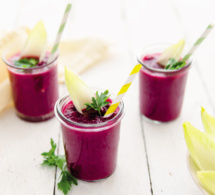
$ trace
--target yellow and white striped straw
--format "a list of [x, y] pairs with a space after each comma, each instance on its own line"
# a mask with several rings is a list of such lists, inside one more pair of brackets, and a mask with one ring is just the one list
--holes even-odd
[[54, 45], [51, 51], [51, 53], [49, 57], [48, 62], [49, 63], [54, 59], [59, 45], [62, 34], [66, 23], [72, 6], [69, 2], [69, 4], [67, 4], [64, 14], [63, 19], [62, 18], [61, 24], [58, 31], [57, 36], [55, 40]]
[[195, 51], [198, 47], [204, 40], [208, 35], [210, 33], [214, 26], [213, 24], [209, 24], [201, 36], [199, 37], [190, 50], [184, 57], [183, 60], [185, 61], [189, 59], [190, 57]]
[[136, 76], [140, 70], [142, 66], [143, 65], [139, 64], [135, 66], [131, 72], [125, 83], [121, 88], [116, 97], [113, 101], [112, 103], [106, 112], [104, 116], [104, 117], [108, 117], [112, 115], [117, 108], [123, 97], [132, 83]]

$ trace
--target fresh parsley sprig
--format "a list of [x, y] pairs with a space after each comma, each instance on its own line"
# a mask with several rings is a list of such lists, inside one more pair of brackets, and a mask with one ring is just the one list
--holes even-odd
[[74, 177], [67, 171], [65, 158], [64, 156], [56, 155], [55, 156], [55, 151], [57, 146], [54, 142], [52, 138], [51, 140], [51, 149], [47, 152], [45, 152], [41, 154], [44, 158], [42, 165], [55, 166], [59, 167], [61, 169], [61, 173], [59, 179], [60, 180], [58, 183], [58, 189], [62, 191], [65, 194], [63, 195], [67, 195], [69, 190], [71, 189], [72, 184], [77, 185], [78, 185], [77, 181], [78, 180]]
[[181, 61], [177, 61], [173, 58], [170, 58], [167, 64], [168, 65], [164, 67], [166, 68], [164, 69], [175, 70], [179, 69], [185, 66], [186, 65], [186, 61], [182, 60]]
[[16, 60], [15, 59], [14, 64], [19, 67], [26, 68], [28, 68], [35, 67], [38, 63], [40, 61], [34, 58], [28, 58], [30, 59], [26, 58], [21, 58], [23, 59]]
[[72, 184], [78, 185], [77, 180], [76, 178], [72, 176], [69, 172], [65, 170], [66, 168], [66, 166], [65, 166], [60, 175], [60, 182], [58, 182], [58, 189], [59, 189], [66, 195], [67, 195], [68, 192], [71, 188]]
[[92, 103], [85, 103], [86, 107], [87, 106], [86, 108], [87, 110], [94, 109], [96, 112], [97, 110], [100, 116], [102, 115], [101, 112], [101, 108], [107, 105], [108, 104], [110, 103], [107, 101], [106, 100], [110, 97], [109, 92], [107, 89], [103, 94], [102, 91], [100, 95], [99, 95], [97, 90], [96, 92], [96, 98], [94, 97], [92, 97]]

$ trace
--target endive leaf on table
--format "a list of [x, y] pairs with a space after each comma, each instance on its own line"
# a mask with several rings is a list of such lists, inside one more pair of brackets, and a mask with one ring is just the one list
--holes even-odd
[[167, 48], [160, 56], [157, 61], [160, 65], [166, 66], [168, 63], [170, 59], [175, 59], [173, 60], [178, 61], [180, 58], [182, 54], [185, 43], [185, 40], [183, 39], [181, 40], [176, 44], [174, 44]]
[[47, 38], [47, 33], [45, 27], [45, 26], [42, 20], [40, 21], [39, 21], [31, 31], [29, 34], [23, 49], [21, 53], [21, 57], [32, 56], [39, 57], [39, 61], [42, 61], [45, 55], [46, 50]]
[[184, 135], [187, 146], [189, 151], [192, 158], [195, 162], [199, 168], [200, 170], [215, 171], [215, 140], [209, 135], [205, 133], [200, 131], [194, 127], [188, 122], [184, 122], [183, 125], [184, 131]]
[[91, 89], [87, 85], [80, 77], [67, 68], [65, 66], [65, 82], [69, 93], [75, 107], [79, 113], [83, 113], [82, 110], [86, 108], [86, 105], [83, 104], [87, 103], [91, 103], [92, 101], [92, 97], [94, 97], [95, 96]]
[[198, 171], [197, 174], [197, 176], [201, 184], [207, 192], [208, 192], [212, 195], [215, 195], [215, 171]]
[[204, 126], [206, 132], [215, 138], [215, 118], [207, 113], [205, 109], [202, 107], [201, 110], [201, 114], [202, 122]]

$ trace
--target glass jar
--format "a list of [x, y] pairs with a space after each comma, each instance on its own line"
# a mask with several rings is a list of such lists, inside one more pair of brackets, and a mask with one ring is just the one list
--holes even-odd
[[121, 119], [123, 118], [124, 112], [124, 107], [123, 102], [120, 103], [118, 113], [111, 119], [102, 123], [94, 124], [90, 124], [78, 123], [70, 120], [63, 115], [62, 110], [71, 100], [69, 96], [65, 96], [57, 101], [55, 108], [55, 114], [59, 121], [60, 121], [62, 132], [65, 154], [67, 162], [67, 166], [72, 175], [77, 178], [82, 180], [89, 181], [93, 181], [105, 178], [111, 175], [114, 171], [116, 167], [118, 149], [120, 130]]
[[182, 106], [188, 73], [190, 67], [193, 60], [188, 60], [186, 65], [182, 68], [177, 70], [166, 70], [163, 68], [154, 68], [150, 66], [143, 61], [144, 57], [148, 55], [154, 55], [154, 54], [158, 55], [162, 53], [167, 47], [168, 49], [169, 44], [154, 44], [156, 45], [151, 45], [140, 51], [137, 56], [137, 59], [140, 64], [142, 64], [142, 67], [139, 73], [139, 83], [140, 109], [142, 114], [148, 119], [155, 122], [166, 122], [171, 121], [175, 119], [179, 116]]
[[3, 56], [3, 60], [7, 66], [8, 71], [11, 84], [12, 93], [15, 107], [17, 115], [22, 119], [33, 122], [43, 121], [48, 119], [54, 116], [54, 107], [56, 102], [58, 98], [58, 81], [57, 64], [58, 56], [52, 61], [43, 65], [38, 66], [30, 68], [26, 68], [15, 66], [11, 59], [15, 55], [19, 56], [20, 52], [11, 54], [10, 50], [6, 50]]

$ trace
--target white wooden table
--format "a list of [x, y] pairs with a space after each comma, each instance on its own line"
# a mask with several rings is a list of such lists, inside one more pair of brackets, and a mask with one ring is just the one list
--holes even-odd
[[[204, 106], [208, 112], [215, 114], [215, 59], [215, 29], [201, 46], [195, 54], [195, 61], [189, 75], [183, 107], [180, 117], [173, 122], [157, 125], [144, 121], [139, 111], [139, 102], [138, 77], [124, 98], [125, 108], [125, 116], [122, 121], [120, 142], [117, 168], [114, 174], [107, 179], [97, 182], [90, 182], [78, 181], [78, 186], [73, 187], [69, 194], [78, 195], [162, 195], [201, 195], [202, 193], [193, 181], [188, 170], [186, 162], [187, 150], [183, 135], [182, 123], [187, 120], [191, 122], [198, 128], [203, 129], [200, 116], [200, 106]], [[113, 0], [106, 1], [92, 0], [78, 0], [73, 3], [73, 10], [64, 33], [64, 39], [91, 36], [100, 37], [113, 43], [109, 53], [106, 59], [85, 73], [81, 75], [89, 85], [110, 90], [117, 93], [133, 66], [137, 63], [135, 53], [137, 49], [152, 43], [165, 42], [176, 42], [185, 36], [187, 50], [203, 31], [210, 22], [214, 22], [215, 18], [214, 8], [215, 4], [213, 0]], [[31, 123], [20, 120], [15, 114], [14, 108], [9, 108], [0, 114], [0, 195], [58, 195], [62, 194], [56, 187], [59, 171], [54, 168], [40, 166], [42, 159], [41, 152], [49, 150], [51, 136], [60, 147], [58, 152], [63, 155], [62, 139], [60, 133], [60, 126], [56, 118], [40, 123]], [[31, 27], [41, 18], [45, 21], [50, 39], [53, 42], [67, 1], [47, 0], [48, 1], [13, 0], [1, 1], [0, 8], [0, 20], [1, 28], [12, 28], [17, 25], [27, 25]], [[61, 95], [66, 93], [65, 86], [61, 86]]]

